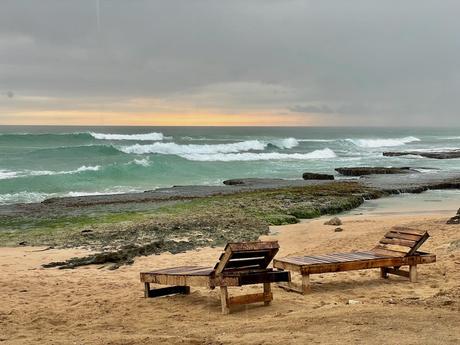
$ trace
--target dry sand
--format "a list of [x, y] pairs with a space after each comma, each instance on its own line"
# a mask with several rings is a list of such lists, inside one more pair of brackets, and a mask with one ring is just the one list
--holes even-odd
[[[263, 237], [278, 239], [281, 246], [279, 255], [333, 252], [371, 248], [391, 226], [398, 224], [429, 230], [431, 237], [422, 248], [437, 254], [438, 262], [419, 266], [419, 282], [414, 284], [401, 277], [392, 276], [387, 280], [379, 279], [379, 270], [368, 270], [312, 276], [313, 292], [306, 297], [274, 287], [274, 300], [271, 306], [250, 305], [241, 307], [228, 316], [221, 315], [218, 291], [194, 288], [189, 296], [178, 295], [154, 299], [143, 299], [143, 287], [139, 280], [139, 271], [185, 264], [214, 264], [222, 248], [208, 248], [176, 255], [167, 254], [138, 258], [134, 264], [113, 271], [93, 266], [73, 270], [41, 269], [40, 264], [84, 254], [85, 250], [40, 250], [36, 247], [0, 248], [0, 344], [307, 344], [460, 344], [460, 248], [449, 247], [450, 243], [460, 239], [460, 226], [445, 224], [447, 214], [411, 215], [359, 215], [342, 217], [344, 232], [334, 232], [334, 227], [323, 225], [324, 219], [281, 227], [273, 227], [271, 236]], [[244, 291], [258, 291], [260, 286], [244, 287]], [[241, 288], [230, 289], [231, 294], [241, 293]], [[349, 299], [359, 301], [359, 304], [347, 305]]]

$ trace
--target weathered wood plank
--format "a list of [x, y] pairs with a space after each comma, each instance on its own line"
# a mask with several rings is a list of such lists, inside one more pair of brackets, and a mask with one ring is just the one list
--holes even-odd
[[264, 250], [275, 249], [279, 249], [279, 246], [278, 241], [258, 241], [254, 242], [248, 242], [232, 243], [228, 243], [227, 246], [232, 252], [251, 251]]
[[416, 283], [418, 278], [417, 275], [417, 265], [411, 265], [409, 268], [409, 278], [411, 282]]
[[[255, 242], [228, 243], [226, 247], [223, 255], [221, 255], [220, 261], [216, 264], [215, 268], [216, 274], [220, 274], [226, 269], [234, 255], [238, 252], [237, 256], [243, 257], [244, 252], [258, 252], [265, 251], [264, 260], [259, 264], [262, 269], [268, 266], [268, 265], [279, 250], [279, 245], [277, 241], [258, 241]], [[234, 268], [232, 266], [227, 268]]]
[[397, 226], [395, 226], [391, 228], [391, 231], [407, 234], [415, 235], [419, 235], [421, 236], [425, 234], [426, 232], [426, 231], [414, 229], [412, 228]]
[[411, 248], [416, 245], [417, 242], [415, 241], [399, 239], [394, 238], [390, 239], [389, 238], [385, 238], [379, 241], [379, 243], [383, 244], [392, 245], [403, 246]]
[[273, 296], [271, 292], [271, 283], [266, 283], [268, 282], [264, 283], [263, 284], [264, 304], [266, 306], [270, 305], [271, 302], [273, 298]]
[[228, 297], [228, 303], [230, 306], [235, 305], [247, 304], [261, 302], [265, 302], [266, 298], [272, 301], [273, 297], [273, 296], [271, 292], [267, 294], [267, 296], [263, 293], [250, 294], [232, 297]]
[[425, 232], [422, 237], [409, 251], [407, 255], [413, 255], [417, 250], [429, 237], [429, 236], [428, 232]]
[[385, 234], [385, 238], [394, 238], [406, 240], [418, 241], [423, 236], [419, 235], [413, 235], [401, 233], [393, 231], [391, 231]]
[[[363, 260], [351, 262], [335, 263], [320, 265], [313, 265], [301, 266], [300, 269], [301, 274], [313, 274], [335, 272], [354, 270], [377, 268], [384, 267], [399, 266], [420, 264], [433, 262], [437, 261], [435, 255], [428, 255], [426, 256], [395, 257], [382, 258], [380, 259]], [[275, 267], [280, 268], [281, 265], [275, 264]]]
[[225, 315], [230, 313], [228, 293], [228, 289], [227, 286], [221, 286], [220, 289], [221, 304], [222, 310], [222, 314], [224, 314]]
[[202, 276], [180, 275], [176, 275], [162, 274], [156, 273], [142, 272], [140, 275], [141, 282], [154, 283], [156, 284], [180, 286], [198, 286], [209, 287], [213, 286], [212, 278], [209, 276]]
[[407, 252], [398, 251], [389, 249], [383, 246], [379, 245], [374, 248], [371, 250], [377, 254], [389, 257], [403, 257], [407, 255]]
[[178, 272], [182, 272], [182, 273], [179, 274], [184, 274], [183, 272], [189, 272], [199, 270], [206, 270], [212, 271], [212, 267], [194, 266], [179, 266], [175, 267], [171, 267], [162, 269], [155, 270], [148, 272], [148, 273], [175, 274]]

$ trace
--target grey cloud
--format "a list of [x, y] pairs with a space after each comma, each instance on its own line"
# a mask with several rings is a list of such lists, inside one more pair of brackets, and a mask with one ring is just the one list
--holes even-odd
[[[288, 1], [236, 0], [226, 2], [206, 0], [189, 1], [167, 0], [162, 1], [88, 0], [73, 1], [51, 0], [5, 0], [1, 2], [0, 21], [0, 88], [22, 95], [61, 98], [78, 105], [81, 100], [93, 97], [110, 107], [118, 102], [135, 98], [150, 98], [172, 104], [186, 102], [199, 106], [211, 104], [215, 108], [230, 109], [279, 109], [280, 113], [291, 103], [290, 112], [307, 113], [317, 106], [316, 113], [350, 115], [349, 119], [372, 122], [374, 117], [386, 115], [389, 124], [394, 124], [394, 119], [422, 124], [460, 123], [458, 90], [460, 85], [460, 23], [457, 18], [460, 8], [460, 2], [453, 0], [438, 2], [428, 0], [390, 1]], [[258, 91], [247, 93], [249, 84]]]
[[293, 112], [306, 113], [313, 113], [330, 114], [335, 113], [337, 112], [328, 106], [324, 105], [319, 106], [313, 105], [308, 105], [304, 106], [300, 105], [294, 105], [296, 106], [289, 107], [289, 110]]

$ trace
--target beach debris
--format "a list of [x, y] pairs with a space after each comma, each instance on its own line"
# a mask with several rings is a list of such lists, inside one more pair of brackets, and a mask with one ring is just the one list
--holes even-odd
[[334, 217], [332, 218], [328, 221], [325, 222], [324, 225], [329, 225], [338, 226], [342, 225], [342, 221], [338, 217]]
[[304, 180], [334, 180], [334, 176], [329, 174], [324, 174], [316, 173], [304, 172], [302, 176]]
[[93, 230], [89, 229], [85, 229], [80, 232], [82, 235], [89, 234], [93, 232]]
[[28, 242], [24, 241], [22, 241], [17, 244], [20, 246], [27, 246], [28, 244]]
[[460, 208], [457, 212], [457, 214], [453, 217], [449, 219], [446, 223], [447, 224], [460, 224]]
[[341, 232], [344, 230], [342, 229], [344, 228], [338, 227], [334, 229], [334, 232]]
[[340, 174], [346, 176], [360, 176], [376, 174], [402, 174], [406, 173], [419, 172], [409, 167], [342, 167], [334, 169]]
[[355, 300], [351, 299], [347, 301], [348, 306], [349, 305], [353, 305], [362, 304], [362, 302], [357, 300]]

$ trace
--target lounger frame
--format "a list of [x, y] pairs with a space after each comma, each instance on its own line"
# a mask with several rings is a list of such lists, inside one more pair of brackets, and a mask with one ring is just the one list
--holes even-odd
[[[298, 273], [302, 275], [302, 286], [299, 288], [290, 283], [287, 285], [279, 285], [285, 289], [305, 294], [310, 291], [310, 275], [337, 272], [356, 270], [380, 268], [380, 276], [386, 279], [391, 274], [409, 278], [411, 282], [417, 282], [417, 265], [431, 263], [436, 261], [436, 255], [422, 252], [416, 250], [429, 238], [429, 233], [408, 228], [395, 227], [385, 235], [376, 247], [369, 251], [365, 251], [344, 253], [336, 253], [320, 255], [306, 256], [292, 256], [274, 260], [274, 267]], [[401, 269], [402, 266], [410, 266], [408, 271]]]
[[[141, 273], [140, 278], [144, 285], [144, 297], [156, 297], [178, 293], [185, 294], [190, 294], [190, 286], [205, 287], [212, 289], [220, 287], [222, 314], [229, 314], [231, 306], [259, 302], [269, 305], [273, 298], [271, 290], [271, 282], [290, 282], [290, 272], [281, 270], [275, 270], [267, 267], [280, 248], [277, 241], [261, 242], [229, 243], [214, 267], [190, 266], [185, 266], [163, 269]], [[233, 297], [229, 297], [228, 287], [249, 285], [254, 284], [263, 284], [263, 292]], [[170, 285], [164, 288], [152, 288], [151, 284]]]

